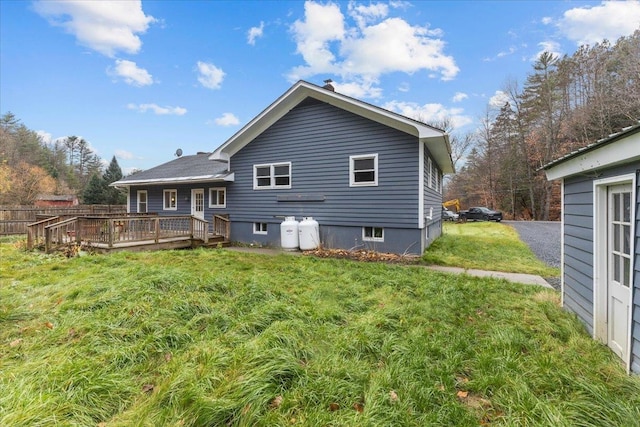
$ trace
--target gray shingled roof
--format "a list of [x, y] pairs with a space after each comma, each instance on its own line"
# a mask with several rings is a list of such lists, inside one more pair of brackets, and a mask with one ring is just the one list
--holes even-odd
[[233, 180], [233, 174], [227, 170], [227, 163], [208, 159], [211, 153], [197, 153], [199, 154], [183, 156], [150, 169], [133, 174], [111, 184], [113, 186], [125, 186], [143, 184], [155, 184], [189, 182], [204, 182], [229, 181]]

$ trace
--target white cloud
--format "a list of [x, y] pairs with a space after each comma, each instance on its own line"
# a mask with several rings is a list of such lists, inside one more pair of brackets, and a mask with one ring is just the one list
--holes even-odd
[[338, 71], [333, 64], [335, 57], [330, 48], [329, 43], [341, 40], [345, 37], [344, 18], [338, 5], [332, 4], [323, 5], [309, 1], [305, 3], [305, 21], [296, 20], [291, 28], [297, 45], [297, 53], [301, 54], [307, 66], [296, 67], [291, 74], [298, 75], [294, 80], [302, 77], [319, 73]]
[[119, 149], [115, 150], [115, 156], [123, 160], [129, 160], [136, 159], [136, 158], [133, 153], [130, 152], [125, 150], [124, 150]]
[[157, 115], [176, 115], [181, 116], [187, 113], [187, 109], [180, 107], [172, 107], [168, 106], [164, 107], [159, 106], [156, 104], [152, 103], [150, 104], [128, 104], [127, 107], [129, 109], [138, 111], [144, 113], [148, 111], [151, 111]]
[[142, 9], [141, 1], [70, 1], [49, 0], [34, 2], [34, 10], [49, 21], [51, 25], [62, 27], [67, 32], [75, 36], [78, 43], [109, 57], [115, 56], [116, 52], [120, 51], [130, 54], [138, 53], [142, 44], [138, 34], [144, 34], [151, 23], [156, 22], [153, 17], [145, 14]]
[[463, 100], [468, 98], [468, 95], [465, 93], [460, 92], [456, 92], [453, 97], [452, 100], [454, 102], [460, 102]]
[[358, 99], [368, 98], [373, 99], [382, 97], [382, 89], [376, 85], [378, 81], [351, 81], [342, 83], [332, 82], [332, 84], [337, 92]]
[[199, 61], [197, 63], [197, 69], [199, 73], [198, 80], [204, 87], [211, 89], [220, 89], [223, 80], [225, 75], [224, 71], [213, 64]]
[[[349, 2], [348, 13], [354, 24], [348, 25], [338, 5], [334, 3], [322, 4], [307, 0], [305, 4], [305, 16], [303, 20], [298, 20], [292, 25], [291, 30], [297, 45], [297, 53], [301, 54], [305, 64], [292, 69], [288, 77], [293, 81], [319, 74], [335, 74], [347, 80], [370, 82], [376, 82], [381, 75], [396, 72], [403, 72], [409, 74], [424, 70], [430, 72], [429, 77], [439, 77], [443, 80], [451, 80], [460, 72], [452, 56], [444, 54], [445, 42], [441, 39], [442, 31], [424, 26], [413, 26], [403, 19], [395, 17], [388, 17], [389, 9], [387, 4], [375, 3], [363, 7]], [[407, 6], [403, 4], [392, 5], [392, 7]]]
[[53, 138], [51, 133], [41, 130], [36, 131], [36, 133], [43, 143], [49, 145], [53, 143]]
[[234, 114], [230, 113], [225, 113], [220, 117], [219, 117], [213, 120], [216, 125], [223, 126], [232, 126], [237, 125], [241, 122], [239, 120]]
[[587, 44], [593, 45], [606, 39], [615, 42], [619, 37], [630, 35], [637, 29], [640, 22], [640, 1], [632, 0], [628, 1], [604, 1], [599, 5], [591, 7], [580, 7], [567, 10], [557, 24], [559, 31], [571, 40], [575, 41], [578, 45]]
[[560, 50], [560, 46], [558, 42], [552, 41], [544, 41], [537, 44], [540, 48], [538, 52], [529, 59], [534, 62], [540, 57], [540, 55], [545, 52], [548, 52], [559, 58], [563, 56]]
[[460, 128], [473, 122], [472, 118], [463, 114], [464, 109], [458, 108], [447, 108], [441, 104], [432, 103], [421, 105], [412, 102], [392, 101], [385, 104], [383, 108], [396, 112], [403, 115], [426, 123], [433, 122], [440, 122], [446, 119], [450, 120], [454, 128]]
[[135, 62], [131, 61], [119, 59], [115, 61], [115, 68], [108, 70], [108, 73], [114, 76], [122, 78], [127, 84], [140, 87], [150, 85], [154, 83], [152, 75], [142, 68], [139, 68]]
[[400, 84], [397, 89], [401, 92], [405, 92], [405, 93], [410, 91], [410, 84], [406, 82], [404, 82]]
[[501, 108], [510, 100], [508, 94], [503, 91], [499, 90], [495, 92], [495, 93], [489, 100], [489, 105], [494, 108]]
[[553, 21], [554, 20], [550, 17], [543, 17], [541, 21], [544, 25], [548, 25], [552, 23]]
[[255, 45], [255, 42], [257, 38], [261, 38], [263, 35], [264, 27], [264, 23], [262, 20], [259, 27], [253, 27], [249, 29], [247, 36], [248, 41], [247, 42], [251, 45]]
[[349, 14], [356, 22], [359, 28], [365, 28], [368, 23], [374, 22], [382, 18], [387, 17], [389, 11], [388, 9], [388, 5], [383, 3], [370, 4], [367, 6], [359, 5], [354, 2], [350, 2], [348, 5], [348, 10]]

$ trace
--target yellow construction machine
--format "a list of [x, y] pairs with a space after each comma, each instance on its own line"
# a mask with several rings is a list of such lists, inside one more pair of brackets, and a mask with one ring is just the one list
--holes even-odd
[[449, 207], [454, 207], [456, 208], [455, 212], [458, 213], [461, 209], [459, 199], [454, 199], [447, 201], [442, 204], [444, 209], [449, 209]]

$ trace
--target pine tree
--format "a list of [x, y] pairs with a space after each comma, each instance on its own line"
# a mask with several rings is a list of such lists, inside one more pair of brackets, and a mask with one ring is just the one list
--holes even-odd
[[126, 203], [126, 197], [121, 190], [114, 187], [109, 187], [110, 184], [119, 180], [124, 176], [115, 156], [114, 155], [108, 167], [103, 176], [103, 181], [105, 188], [106, 199], [105, 204], [122, 204]]
[[106, 204], [107, 194], [107, 188], [103, 179], [100, 178], [97, 174], [93, 174], [83, 193], [83, 204]]

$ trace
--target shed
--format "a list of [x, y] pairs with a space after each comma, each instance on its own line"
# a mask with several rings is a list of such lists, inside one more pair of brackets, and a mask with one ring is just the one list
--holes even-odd
[[640, 373], [640, 199], [640, 122], [543, 166], [548, 180], [561, 180], [562, 230], [561, 252], [562, 298], [563, 307], [575, 313], [595, 339], [607, 345], [623, 362], [629, 372]]

